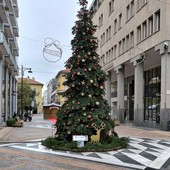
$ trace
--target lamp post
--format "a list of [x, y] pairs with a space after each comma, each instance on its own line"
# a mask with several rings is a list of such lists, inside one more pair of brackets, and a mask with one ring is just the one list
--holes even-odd
[[21, 65], [21, 117], [23, 120], [23, 83], [24, 71], [28, 70], [28, 73], [32, 73], [32, 69], [30, 68], [23, 67], [23, 65]]

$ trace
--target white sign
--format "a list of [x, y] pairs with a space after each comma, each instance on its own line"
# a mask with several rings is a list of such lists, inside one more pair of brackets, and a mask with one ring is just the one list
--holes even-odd
[[72, 138], [73, 141], [88, 141], [88, 136], [86, 135], [73, 135]]

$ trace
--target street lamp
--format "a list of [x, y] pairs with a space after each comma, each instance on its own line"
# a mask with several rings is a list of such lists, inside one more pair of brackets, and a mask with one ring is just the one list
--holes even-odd
[[30, 68], [23, 67], [23, 65], [21, 65], [21, 117], [23, 120], [23, 81], [24, 71], [28, 70], [28, 73], [32, 73], [32, 69]]

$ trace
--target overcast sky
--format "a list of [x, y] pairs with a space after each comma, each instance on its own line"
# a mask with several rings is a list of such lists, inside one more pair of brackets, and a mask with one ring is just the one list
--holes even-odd
[[[65, 61], [70, 57], [72, 52], [70, 43], [73, 38], [72, 32], [72, 28], [75, 24], [73, 23], [77, 20], [76, 16], [78, 11], [80, 7], [77, 0], [51, 0], [47, 1], [43, 0], [18, 0], [19, 12], [18, 24], [19, 28], [19, 36], [18, 40], [19, 48], [19, 55], [18, 62], [20, 69], [22, 64], [26, 68], [32, 68], [33, 74], [28, 74], [26, 69], [24, 72], [24, 77], [35, 77], [36, 80], [44, 84], [43, 92], [46, 88], [48, 81], [55, 77], [60, 70], [65, 69], [64, 66]], [[59, 41], [60, 43], [59, 47], [63, 50], [62, 58], [57, 62], [53, 63], [49, 62], [44, 58], [43, 54], [43, 50], [45, 45], [44, 41], [47, 37]], [[45, 57], [50, 60], [54, 61], [59, 58], [54, 56], [50, 56], [45, 54]], [[93, 0], [88, 0], [90, 5]]]

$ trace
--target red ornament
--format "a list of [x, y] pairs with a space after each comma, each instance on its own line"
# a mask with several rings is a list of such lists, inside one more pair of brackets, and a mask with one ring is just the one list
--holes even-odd
[[80, 102], [77, 103], [80, 104]]
[[89, 120], [91, 117], [91, 115], [88, 115]]

